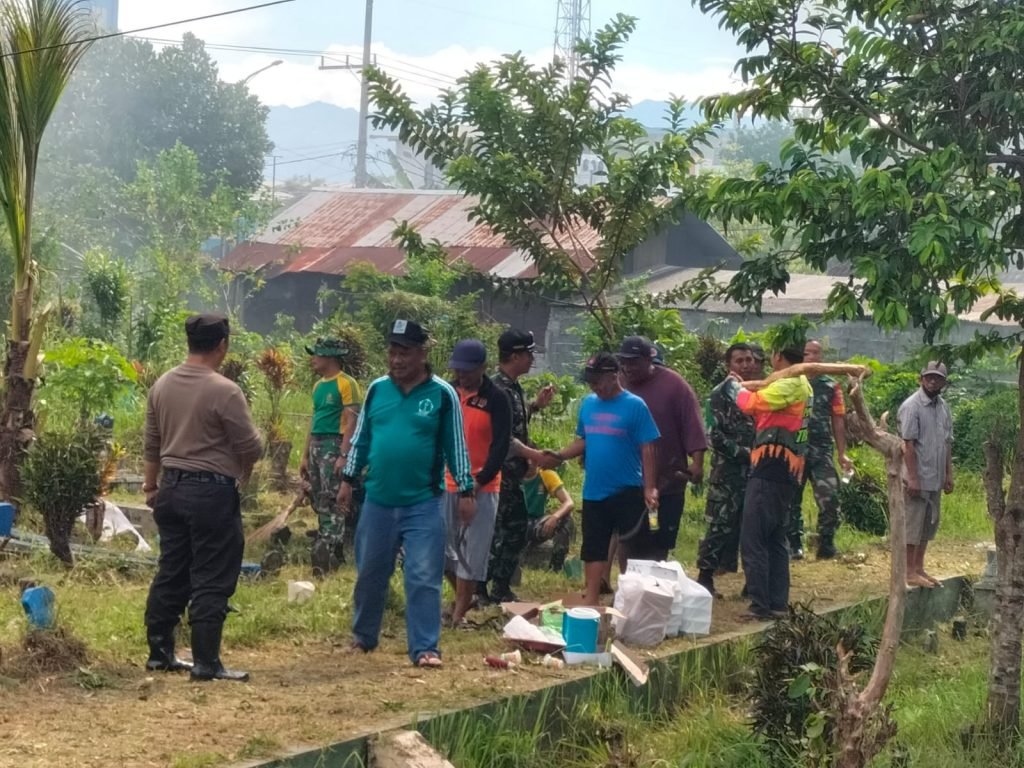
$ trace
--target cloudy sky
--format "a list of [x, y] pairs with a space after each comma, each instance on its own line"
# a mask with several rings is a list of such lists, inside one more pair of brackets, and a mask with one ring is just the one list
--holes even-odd
[[[328, 54], [331, 63], [343, 62], [346, 55], [361, 56], [365, 0], [295, 0], [289, 3], [216, 19], [174, 26], [140, 35], [176, 41], [188, 30], [214, 46], [284, 49], [295, 52], [245, 52], [211, 49], [226, 80], [238, 80], [280, 58], [284, 63], [250, 80], [250, 88], [268, 105], [298, 106], [317, 101], [358, 108], [358, 79], [355, 72], [319, 70], [319, 53]], [[499, 54], [520, 50], [538, 63], [551, 59], [558, 0], [519, 0], [500, 2], [477, 0], [375, 0], [373, 46], [379, 64], [400, 79], [415, 99], [427, 98], [477, 62], [495, 59]], [[689, 0], [592, 0], [592, 20], [595, 29], [621, 11], [639, 17], [638, 30], [625, 49], [614, 87], [637, 102], [676, 94], [690, 99], [728, 89], [735, 81], [731, 67], [740, 53], [729, 34], [718, 29], [716, 21], [693, 9]], [[267, 0], [120, 0], [120, 29], [129, 30], [252, 5]]]

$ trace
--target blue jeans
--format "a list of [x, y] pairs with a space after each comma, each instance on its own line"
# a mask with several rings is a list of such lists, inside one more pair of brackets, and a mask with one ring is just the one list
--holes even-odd
[[355, 537], [355, 551], [357, 578], [354, 593], [353, 636], [367, 650], [377, 647], [389, 581], [393, 573], [399, 548], [404, 547], [404, 576], [408, 654], [414, 663], [425, 652], [439, 653], [443, 572], [445, 560], [446, 526], [441, 507], [441, 496], [407, 507], [384, 507], [367, 498], [363, 505]]

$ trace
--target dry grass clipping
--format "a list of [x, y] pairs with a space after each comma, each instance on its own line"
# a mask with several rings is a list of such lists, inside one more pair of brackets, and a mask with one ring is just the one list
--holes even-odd
[[32, 630], [26, 633], [20, 650], [13, 653], [9, 647], [3, 655], [0, 670], [6, 675], [24, 679], [71, 672], [86, 664], [88, 656], [86, 644], [62, 627], [54, 630]]

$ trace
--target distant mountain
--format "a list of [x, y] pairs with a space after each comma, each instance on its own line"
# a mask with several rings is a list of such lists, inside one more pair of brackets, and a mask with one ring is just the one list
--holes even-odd
[[[277, 177], [279, 181], [297, 177], [321, 178], [332, 183], [342, 183], [352, 181], [353, 153], [358, 131], [358, 111], [321, 102], [315, 102], [298, 108], [279, 106], [270, 107], [267, 124], [268, 134], [275, 146], [274, 153], [278, 158]], [[644, 100], [631, 107], [626, 114], [652, 129], [663, 129], [666, 123], [666, 102]], [[371, 142], [371, 155], [391, 148], [391, 142], [377, 140]], [[700, 120], [699, 110], [690, 106], [686, 113], [688, 122]], [[272, 168], [268, 164], [268, 177]]]

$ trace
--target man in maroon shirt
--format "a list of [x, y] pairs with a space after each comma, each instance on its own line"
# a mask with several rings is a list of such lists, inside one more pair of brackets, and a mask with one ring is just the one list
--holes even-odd
[[675, 371], [653, 363], [658, 352], [649, 340], [641, 336], [630, 336], [623, 340], [618, 356], [622, 364], [623, 388], [645, 400], [661, 436], [656, 442], [658, 477], [657, 484], [660, 497], [658, 531], [644, 533], [648, 541], [631, 543], [630, 552], [639, 557], [664, 561], [675, 546], [683, 510], [687, 481], [698, 483], [702, 480], [707, 440], [697, 398], [691, 386]]

